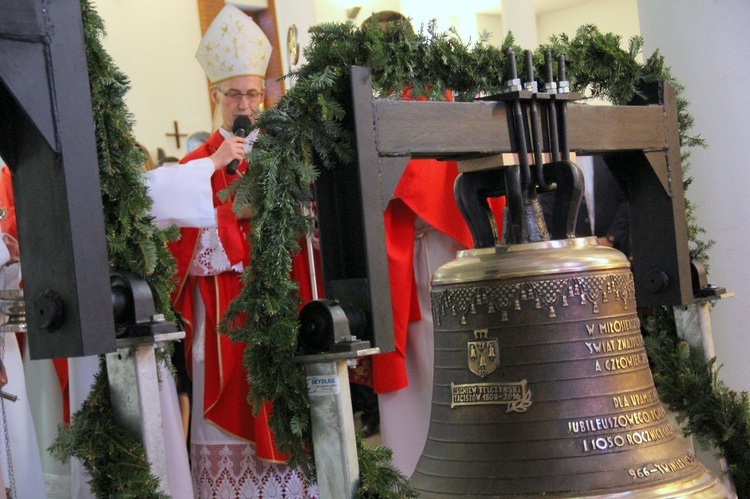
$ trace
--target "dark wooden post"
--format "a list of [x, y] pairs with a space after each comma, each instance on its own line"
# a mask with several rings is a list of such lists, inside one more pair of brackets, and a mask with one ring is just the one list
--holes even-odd
[[97, 156], [80, 6], [79, 0], [61, 0], [53, 2], [8, 2], [0, 19], [0, 110], [0, 153], [11, 168], [17, 215], [30, 350], [32, 359], [66, 357], [107, 353], [116, 350], [115, 334]]

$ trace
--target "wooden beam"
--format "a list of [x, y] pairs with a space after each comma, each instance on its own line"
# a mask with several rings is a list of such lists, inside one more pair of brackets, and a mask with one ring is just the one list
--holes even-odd
[[[376, 141], [378, 151], [381, 156], [398, 156], [450, 158], [457, 159], [516, 152], [510, 141], [505, 104], [498, 102], [477, 102], [465, 103], [398, 101], [375, 99]], [[583, 154], [598, 154], [614, 151], [630, 150], [663, 151], [668, 147], [664, 124], [664, 109], [660, 106], [594, 106], [582, 104], [568, 104], [569, 145], [571, 150]], [[605, 125], [609, 133], [601, 133]], [[617, 123], [617, 127], [611, 127], [611, 123]]]
[[[666, 85], [663, 103], [641, 106], [599, 106], [571, 103], [567, 106], [568, 141], [570, 151], [582, 155], [603, 155], [609, 165], [625, 180], [631, 211], [631, 231], [633, 246], [633, 267], [639, 304], [643, 306], [686, 304], [693, 302], [688, 249], [676, 100], [673, 89]], [[463, 103], [400, 101], [368, 98], [372, 93], [369, 69], [352, 68], [352, 77], [360, 171], [384, 172], [383, 160], [397, 158], [429, 158], [458, 160], [462, 170], [477, 172], [517, 163], [517, 152], [509, 134], [510, 119], [504, 103], [488, 101]], [[366, 210], [378, 211], [383, 206], [373, 201], [365, 202]], [[373, 226], [367, 243], [384, 235], [375, 234], [381, 228]]]
[[[518, 153], [502, 153], [497, 155], [461, 160], [457, 161], [458, 171], [462, 173], [489, 170], [521, 164]], [[549, 153], [542, 153], [542, 159], [543, 163], [552, 163], [552, 155]], [[530, 165], [534, 165], [534, 154], [528, 153], [528, 160]], [[575, 162], [577, 155], [576, 153], [570, 153], [569, 161]]]

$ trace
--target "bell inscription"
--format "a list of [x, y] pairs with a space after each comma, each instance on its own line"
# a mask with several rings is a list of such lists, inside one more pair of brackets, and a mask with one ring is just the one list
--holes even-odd
[[635, 489], [643, 490], [647, 497], [660, 497], [662, 488], [689, 496], [692, 489], [710, 491], [705, 497], [724, 497], [711, 492], [716, 480], [680, 443], [655, 390], [636, 311], [634, 281], [623, 254], [587, 240], [570, 240], [570, 247], [561, 247], [558, 240], [547, 259], [545, 243], [524, 244], [516, 255], [513, 246], [467, 251], [437, 271], [433, 278], [431, 298], [435, 332], [435, 366], [431, 420], [427, 441], [411, 481], [422, 497], [503, 497], [525, 495], [577, 496], [616, 494]]
[[508, 404], [507, 412], [525, 412], [532, 403], [531, 398], [531, 393], [527, 388], [526, 379], [516, 383], [482, 383], [458, 385], [451, 383], [451, 409], [457, 406], [474, 405], [503, 404]]

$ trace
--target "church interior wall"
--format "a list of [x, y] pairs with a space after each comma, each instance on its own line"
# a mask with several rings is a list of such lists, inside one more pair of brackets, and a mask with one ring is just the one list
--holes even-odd
[[[285, 48], [289, 28], [293, 25], [297, 27], [297, 40], [299, 44], [299, 59], [297, 65], [291, 66], [287, 54], [283, 54], [282, 61], [284, 74], [288, 74], [290, 69], [298, 67], [306, 63], [303, 50], [310, 43], [309, 27], [319, 23], [318, 8], [321, 3], [320, 1], [310, 2], [300, 2], [297, 0], [275, 0], [279, 34], [281, 44]], [[293, 85], [293, 81], [286, 81], [287, 87]], [[347, 15], [344, 13], [339, 13], [339, 17]]]
[[103, 46], [118, 66], [130, 79], [131, 88], [124, 98], [135, 120], [134, 131], [136, 139], [145, 145], [156, 161], [156, 148], [162, 148], [167, 156], [181, 157], [186, 153], [184, 136], [178, 149], [174, 138], [164, 135], [174, 131], [173, 121], [178, 122], [180, 132], [189, 134], [201, 130], [211, 131], [211, 114], [205, 75], [194, 57], [201, 35], [197, 4], [183, 0], [130, 0], [126, 1], [94, 0], [93, 4], [105, 22], [107, 35], [103, 40]]
[[595, 24], [601, 32], [606, 33], [610, 32], [622, 36], [624, 47], [631, 37], [640, 34], [637, 0], [591, 0], [586, 2], [561, 9], [550, 11], [537, 16], [537, 28], [539, 44], [547, 42], [552, 35], [563, 33], [574, 36], [577, 29], [583, 24]]
[[349, 19], [357, 26], [374, 12], [384, 10], [389, 10], [400, 11], [401, 7], [401, 2], [397, 0], [314, 0], [316, 18], [318, 23], [325, 22], [341, 22], [347, 19], [347, 10], [358, 7], [360, 8], [350, 11], [354, 16]]
[[498, 14], [484, 13], [477, 13], [476, 17], [478, 34], [487, 36], [487, 43], [488, 43], [494, 46], [501, 46], [504, 38], [502, 19], [502, 15]]
[[742, 62], [747, 58], [750, 36], [745, 25], [750, 16], [750, 3], [740, 0], [721, 2], [706, 2], [699, 0], [686, 0], [679, 2], [658, 2], [639, 0], [638, 5], [641, 25], [645, 41], [644, 53], [649, 54], [658, 49], [664, 56], [673, 76], [685, 87], [683, 95], [690, 104], [688, 109], [696, 121], [690, 134], [702, 136], [709, 148], [692, 148], [689, 160], [691, 167], [688, 173], [694, 179], [685, 195], [697, 206], [694, 211], [698, 225], [706, 229], [703, 240], [715, 239], [715, 246], [709, 251], [710, 261], [709, 283], [724, 287], [736, 296], [718, 302], [711, 310], [711, 326], [718, 365], [723, 365], [719, 372], [720, 377], [734, 390], [750, 390], [750, 344], [746, 333], [750, 319], [750, 271], [748, 264], [750, 200], [746, 194], [747, 154], [747, 117], [750, 113], [750, 99], [744, 98], [750, 79], [750, 67]]

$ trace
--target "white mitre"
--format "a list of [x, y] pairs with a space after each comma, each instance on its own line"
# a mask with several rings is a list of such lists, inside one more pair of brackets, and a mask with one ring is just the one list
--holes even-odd
[[209, 27], [200, 43], [196, 54], [196, 58], [203, 68], [211, 83], [215, 84], [227, 79], [239, 76], [256, 76], [264, 78], [272, 49], [271, 44], [263, 32], [251, 18], [239, 9], [231, 5], [226, 5], [215, 18]]

